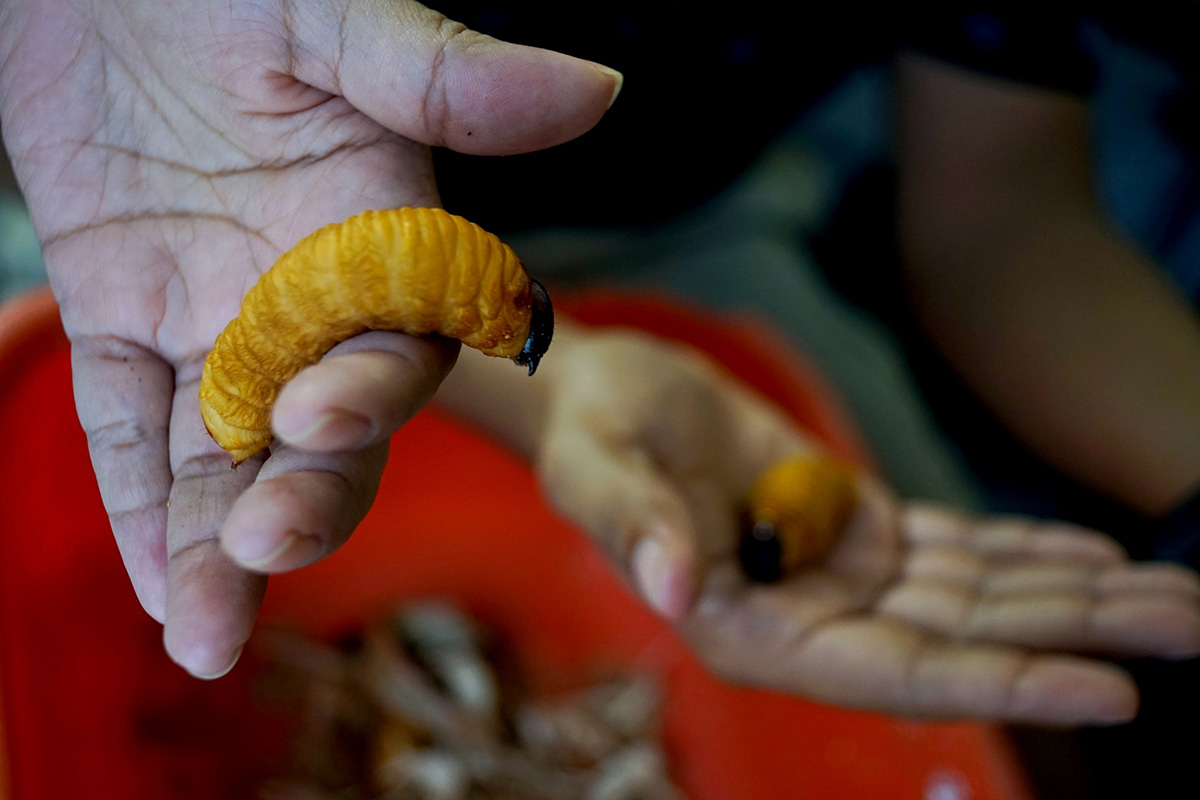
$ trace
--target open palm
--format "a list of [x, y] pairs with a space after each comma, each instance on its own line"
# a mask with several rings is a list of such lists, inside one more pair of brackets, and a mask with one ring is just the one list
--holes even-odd
[[[558, 508], [598, 538], [648, 601], [675, 624], [705, 662], [726, 679], [874, 711], [944, 718], [964, 717], [1062, 724], [1117, 722], [1129, 719], [1138, 708], [1135, 684], [1110, 658], [1125, 656], [1187, 657], [1200, 652], [1200, 580], [1189, 570], [1170, 564], [1134, 564], [1110, 537], [1078, 526], [1016, 518], [970, 519], [944, 509], [902, 503], [872, 477], [861, 474], [859, 508], [829, 556], [774, 585], [751, 584], [736, 564], [740, 505], [757, 473], [777, 460], [815, 447], [780, 412], [695, 354], [641, 335], [622, 333], [575, 334], [562, 329], [556, 359], [545, 366], [547, 422], [523, 448], [534, 456], [547, 493]], [[463, 367], [480, 367], [473, 357]]]
[[273, 420], [284, 445], [234, 471], [199, 419], [197, 391], [203, 360], [249, 288], [282, 251], [316, 228], [370, 208], [439, 204], [427, 146], [441, 145], [476, 153], [513, 153], [550, 146], [583, 133], [603, 115], [620, 84], [614, 72], [560, 54], [510, 45], [471, 32], [414, 2], [362, 3], [346, 0], [240, 2], [9, 0], [0, 6], [0, 111], [5, 139], [43, 247], [47, 271], [71, 342], [77, 406], [112, 527], [137, 594], [148, 613], [164, 623], [167, 650], [197, 676], [227, 672], [250, 632], [268, 573], [314, 561], [348, 535], [370, 505], [385, 461], [387, 437], [433, 394], [458, 352], [448, 343], [379, 332], [358, 338], [298, 379], [282, 394]]

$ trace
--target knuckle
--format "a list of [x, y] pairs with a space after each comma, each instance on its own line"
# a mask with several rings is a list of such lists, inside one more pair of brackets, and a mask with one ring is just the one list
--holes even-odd
[[431, 52], [426, 70], [425, 87], [422, 96], [421, 116], [427, 129], [436, 141], [444, 142], [451, 112], [446, 76], [447, 63], [456, 52], [461, 52], [470, 46], [470, 31], [466, 25], [452, 20], [444, 15], [437, 14], [435, 45]]
[[147, 427], [135, 417], [120, 417], [89, 425], [84, 431], [93, 453], [118, 453], [139, 447], [147, 441], [149, 432]]

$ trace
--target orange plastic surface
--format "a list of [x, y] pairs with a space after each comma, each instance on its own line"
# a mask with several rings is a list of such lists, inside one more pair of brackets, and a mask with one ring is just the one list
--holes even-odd
[[[626, 590], [597, 550], [542, 502], [529, 470], [497, 445], [444, 415], [426, 411], [396, 436], [378, 500], [361, 528], [341, 551], [317, 566], [271, 580], [260, 622], [294, 622], [319, 635], [335, 635], [409, 597], [452, 596], [491, 627], [544, 691], [577, 684], [610, 667], [639, 667], [663, 677], [667, 690], [664, 740], [676, 777], [693, 800], [928, 798], [932, 800], [1017, 800], [1030, 797], [1024, 778], [998, 727], [973, 724], [925, 724], [836, 709], [770, 693], [732, 688], [708, 674], [676, 636]], [[0, 717], [12, 800], [63, 800], [76, 797], [216, 800], [250, 796], [250, 787], [285, 751], [287, 724], [258, 705], [248, 689], [257, 665], [248, 657], [229, 676], [211, 684], [190, 679], [164, 656], [160, 628], [140, 610], [112, 541], [73, 406], [67, 348], [52, 302], [41, 294], [0, 311], [0, 412], [6, 438], [0, 457]], [[789, 410], [843, 455], [862, 457], [862, 451], [816, 377], [757, 325], [720, 318], [648, 297], [594, 296], [558, 304], [589, 323], [639, 325], [704, 347]], [[463, 481], [468, 474], [488, 474], [487, 482]]]

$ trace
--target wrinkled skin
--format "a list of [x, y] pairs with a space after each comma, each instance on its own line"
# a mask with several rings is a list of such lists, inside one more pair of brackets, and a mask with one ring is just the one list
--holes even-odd
[[[163, 625], [169, 655], [197, 676], [214, 677], [230, 669], [250, 633], [269, 570], [308, 564], [325, 553], [314, 536], [286, 538], [291, 529], [345, 537], [370, 506], [385, 461], [387, 437], [430, 397], [456, 358], [456, 346], [380, 333], [342, 346], [331, 372], [310, 391], [283, 392], [274, 416], [277, 432], [294, 444], [236, 469], [207, 436], [198, 416], [197, 385], [204, 357], [252, 284], [283, 250], [315, 228], [370, 208], [439, 204], [427, 145], [442, 145], [473, 153], [505, 154], [547, 147], [581, 134], [599, 120], [619, 87], [619, 75], [567, 56], [501, 43], [470, 31], [411, 1], [166, 0], [6, 0], [0, 8], [0, 110], [5, 142], [44, 249], [45, 265], [71, 342], [76, 400], [105, 506], [134, 587], [145, 609]], [[224, 524], [238, 498], [245, 514]], [[346, 397], [369, 408], [344, 407]]]

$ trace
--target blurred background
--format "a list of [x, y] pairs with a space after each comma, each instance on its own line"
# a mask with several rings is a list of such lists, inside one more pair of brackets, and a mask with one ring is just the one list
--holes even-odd
[[[905, 497], [935, 500], [972, 512], [1015, 512], [1074, 520], [1111, 532], [1135, 550], [1153, 521], [1079, 484], [1037, 459], [977, 400], [929, 342], [907, 307], [896, 243], [895, 31], [912, 29], [914, 20], [853, 19], [860, 9], [816, 8], [803, 26], [774, 25], [755, 14], [719, 19], [690, 3], [659, 1], [639, 4], [636, 13], [597, 11], [588, 28], [564, 24], [556, 4], [528, 3], [520, 12], [453, 0], [438, 8], [477, 30], [594, 59], [624, 71], [627, 84], [609, 116], [591, 134], [548, 153], [491, 160], [435, 153], [445, 205], [506, 237], [534, 271], [565, 287], [616, 285], [666, 291], [710, 306], [767, 320], [818, 365], [834, 386], [888, 479]], [[1152, 2], [1115, 19], [1087, 17], [1070, 35], [1070, 50], [1086, 62], [1096, 194], [1117, 231], [1158, 262], [1194, 303], [1200, 279], [1200, 105], [1194, 49], [1179, 44], [1196, 19], [1188, 4]], [[1041, 797], [1100, 798], [1138, 796], [1149, 786], [1173, 785], [1189, 772], [1184, 748], [1196, 737], [1168, 731], [1165, 721], [1199, 709], [1195, 665], [1130, 664], [1140, 677], [1146, 711], [1134, 725], [1069, 734], [1017, 728], [1012, 733]], [[44, 282], [38, 245], [6, 159], [0, 172], [0, 298], [8, 298]], [[1001, 50], [1005, 20], [972, 11], [956, 18], [985, 50]], [[1025, 9], [1015, 19], [1056, 30], [1071, 14]], [[663, 42], [686, 45], [687, 58], [663, 58]], [[1023, 42], [1031, 54], [1063, 43]]]
[[0, 299], [4, 299], [44, 283], [45, 279], [41, 261], [40, 247], [15, 182], [7, 155], [0, 149], [0, 254]]

